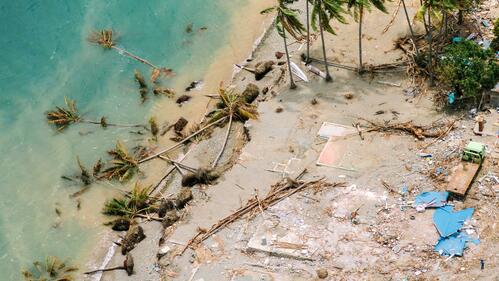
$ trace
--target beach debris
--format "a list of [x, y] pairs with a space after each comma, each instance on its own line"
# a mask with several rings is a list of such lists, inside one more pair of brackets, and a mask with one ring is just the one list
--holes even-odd
[[112, 230], [117, 231], [128, 231], [130, 227], [130, 220], [127, 218], [119, 218], [107, 223], [110, 225], [111, 225]]
[[103, 214], [111, 216], [119, 216], [125, 218], [133, 218], [141, 214], [146, 214], [150, 211], [153, 211], [155, 208], [156, 199], [149, 196], [150, 187], [144, 187], [140, 186], [138, 182], [136, 182], [134, 188], [129, 192], [118, 198], [113, 198], [107, 201], [104, 206]]
[[169, 98], [173, 98], [175, 96], [175, 92], [173, 89], [164, 87], [157, 86], [153, 88], [153, 93], [155, 96], [162, 95], [163, 95]]
[[280, 113], [283, 112], [284, 109], [283, 108], [279, 106], [279, 108], [278, 106], [275, 110], [276, 113]]
[[454, 122], [448, 122], [445, 124], [438, 124], [434, 123], [428, 126], [415, 125], [412, 121], [403, 122], [399, 123], [392, 123], [386, 122], [382, 123], [361, 118], [359, 119], [368, 123], [366, 131], [370, 132], [374, 131], [381, 132], [404, 132], [414, 136], [419, 140], [422, 140], [426, 138], [439, 138], [446, 134], [454, 128]]
[[92, 177], [90, 173], [82, 163], [78, 155], [77, 158], [77, 163], [81, 172], [79, 177], [85, 186], [89, 185], [93, 182]]
[[177, 209], [183, 209], [187, 204], [187, 203], [193, 199], [192, 190], [189, 188], [181, 188], [177, 195], [175, 199], [175, 205]]
[[25, 281], [37, 281], [41, 280], [54, 281], [71, 281], [76, 280], [74, 275], [78, 268], [63, 261], [55, 256], [48, 256], [43, 262], [37, 261], [33, 262], [33, 266], [31, 266], [29, 270], [24, 270], [21, 272]]
[[178, 215], [176, 210], [171, 210], [167, 212], [163, 218], [162, 222], [162, 226], [165, 228], [167, 228], [174, 224], [174, 223], [180, 219], [180, 218]]
[[470, 237], [464, 232], [459, 232], [451, 235], [447, 237], [441, 237], [437, 243], [434, 248], [436, 252], [437, 252], [441, 255], [448, 256], [462, 256], [465, 248], [467, 247], [467, 242], [471, 242], [475, 244], [479, 244], [479, 239], [474, 239]]
[[[123, 266], [119, 266], [110, 268], [100, 269], [95, 270], [86, 272], [83, 273], [87, 275], [88, 275], [100, 272], [112, 271], [117, 270], [124, 270], [126, 271], [128, 276], [129, 276], [133, 275], [134, 271], [134, 263], [133, 256], [129, 253], [127, 253], [125, 259], [123, 263]], [[62, 280], [60, 281], [64, 281], [66, 279]]]
[[254, 71], [255, 79], [258, 81], [264, 78], [268, 72], [269, 73], [272, 70], [275, 63], [274, 61], [264, 61], [256, 64], [255, 67]]
[[356, 133], [356, 129], [354, 127], [335, 123], [327, 122], [323, 122], [318, 132], [318, 136], [324, 139], [328, 140], [332, 137], [343, 137], [351, 134], [355, 134]]
[[211, 184], [219, 178], [220, 174], [217, 172], [211, 169], [200, 168], [195, 171], [196, 172], [192, 172], [185, 174], [182, 178], [182, 186], [187, 187], [191, 187], [197, 184]]
[[381, 115], [386, 113], [385, 110], [380, 110], [376, 111], [374, 115]]
[[139, 243], [144, 239], [146, 238], [143, 228], [139, 225], [132, 225], [126, 234], [121, 243], [122, 243], [121, 254], [125, 255], [133, 249], [134, 249], [135, 245]]
[[416, 196], [414, 203], [414, 206], [418, 212], [422, 212], [427, 208], [431, 207], [432, 208], [436, 208], [444, 206], [447, 204], [447, 199], [450, 193], [446, 192], [423, 192]]
[[159, 132], [159, 128], [157, 123], [155, 117], [151, 117], [149, 120], [150, 130], [152, 135], [155, 140], [157, 139], [157, 136]]
[[301, 70], [297, 64], [293, 62], [290, 62], [291, 70], [291, 71], [295, 76], [299, 77], [302, 81], [307, 82], [309, 82], [308, 78], [305, 73]]
[[219, 231], [245, 215], [252, 217], [264, 211], [271, 206], [296, 193], [309, 188], [316, 190], [327, 188], [331, 188], [340, 186], [344, 186], [344, 183], [329, 183], [324, 181], [323, 178], [310, 181], [300, 181], [301, 177], [307, 172], [304, 170], [294, 179], [286, 178], [271, 186], [271, 188], [267, 195], [263, 198], [254, 197], [248, 200], [246, 204], [238, 209], [233, 213], [217, 222], [208, 229], [199, 229], [197, 234], [192, 238], [188, 242], [180, 254], [184, 253], [186, 249], [207, 239]]
[[307, 69], [314, 74], [320, 77], [325, 79], [327, 76], [327, 74], [326, 73], [322, 71], [318, 68], [310, 64], [306, 64]]
[[469, 208], [459, 211], [454, 211], [452, 206], [444, 206], [435, 210], [435, 212], [433, 215], [433, 220], [436, 227], [441, 237], [447, 237], [459, 231], [463, 227], [464, 223], [472, 217], [474, 210], [473, 208]]
[[285, 53], [278, 51], [276, 51], [275, 54], [276, 59], [281, 59], [285, 54]]
[[343, 95], [344, 98], [348, 100], [349, 100], [353, 99], [354, 95], [351, 93], [347, 93]]
[[201, 86], [203, 81], [201, 80], [196, 80], [192, 82], [185, 88], [185, 91], [189, 92], [190, 91], [196, 89], [198, 89], [200, 85]]
[[189, 25], [188, 23], [185, 29], [185, 32], [188, 33], [192, 33], [193, 29], [193, 23], [189, 23]]
[[104, 30], [95, 31], [91, 32], [87, 39], [90, 42], [99, 45], [105, 49], [112, 49], [116, 50], [119, 54], [124, 55], [137, 61], [149, 66], [154, 69], [151, 76], [151, 81], [155, 81], [159, 75], [158, 72], [166, 76], [167, 77], [173, 75], [172, 69], [164, 67], [160, 67], [153, 64], [147, 60], [133, 54], [129, 52], [122, 48], [116, 46], [115, 38], [113, 38], [113, 29], [102, 29]]
[[187, 95], [184, 95], [180, 96], [178, 99], [177, 97], [176, 103], [180, 105], [181, 105], [186, 102], [190, 100], [191, 98], [192, 97]]
[[309, 102], [313, 105], [317, 105], [318, 104], [318, 100], [315, 98], [314, 98]]
[[108, 162], [109, 166], [102, 171], [97, 179], [117, 180], [120, 182], [125, 182], [132, 178], [134, 174], [139, 172], [138, 161], [140, 154], [136, 152], [134, 155], [128, 152], [128, 150], [122, 142], [119, 139], [116, 144], [115, 149], [110, 150], [107, 152], [112, 158], [112, 160]]
[[246, 87], [244, 91], [242, 92], [242, 96], [243, 96], [246, 103], [250, 104], [254, 102], [259, 95], [259, 87], [256, 85], [252, 83], [249, 83]]
[[328, 273], [327, 269], [323, 268], [320, 268], [316, 270], [317, 277], [321, 279], [324, 279], [328, 277]]

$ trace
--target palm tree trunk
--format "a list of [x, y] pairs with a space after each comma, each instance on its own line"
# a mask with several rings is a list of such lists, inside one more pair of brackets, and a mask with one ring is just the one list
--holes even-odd
[[283, 29], [283, 37], [285, 50], [287, 62], [289, 74], [290, 80], [290, 89], [296, 89], [297, 86], [296, 85], [293, 79], [293, 75], [291, 69], [289, 53], [287, 43], [286, 36], [286, 32], [284, 28]]
[[410, 31], [413, 43], [415, 47], [416, 55], [418, 58], [419, 56], [419, 50], [416, 44], [415, 36], [414, 33], [410, 19], [408, 13], [405, 2], [405, 0], [401, 0], [403, 5], [404, 10], [406, 18]]
[[362, 30], [363, 12], [363, 6], [361, 6], [359, 10], [359, 28], [358, 32], [359, 40], [358, 45], [359, 43], [359, 74], [362, 74], [363, 70], [362, 50]]
[[310, 31], [309, 14], [309, 4], [308, 0], [305, 0], [306, 4], [306, 15], [307, 33], [307, 43], [306, 60], [306, 64], [310, 63]]
[[116, 50], [118, 53], [123, 54], [142, 63], [147, 65], [153, 68], [158, 69], [160, 68], [154, 65], [150, 62], [145, 59], [139, 57], [121, 48], [114, 46], [111, 47]]
[[464, 20], [464, 14], [463, 10], [459, 10], [458, 13], [458, 24], [463, 24]]
[[432, 51], [433, 45], [432, 47], [433, 39], [432, 33], [431, 14], [431, 7], [429, 7], [428, 10], [428, 26], [429, 32], [428, 36], [429, 44], [429, 68], [430, 82], [430, 86], [434, 86], [433, 63], [433, 59], [432, 57], [433, 49]]
[[[329, 70], [327, 62], [326, 52], [324, 39], [322, 21], [321, 12], [319, 12], [319, 22], [320, 32], [322, 44], [323, 55], [325, 68], [326, 72], [326, 76], [325, 80], [328, 82], [330, 82], [333, 80], [329, 72]], [[323, 0], [318, 0], [321, 1]], [[322, 6], [322, 3], [321, 4]]]
[[226, 134], [224, 140], [223, 144], [218, 154], [212, 164], [212, 168], [215, 168], [217, 165], [227, 145], [232, 125], [233, 117], [233, 113], [231, 112], [229, 116], [229, 122]]

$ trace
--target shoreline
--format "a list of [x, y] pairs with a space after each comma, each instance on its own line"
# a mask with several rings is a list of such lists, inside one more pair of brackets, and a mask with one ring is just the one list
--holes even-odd
[[[255, 52], [264, 42], [265, 37], [272, 28], [273, 17], [261, 15], [257, 12], [273, 3], [269, 0], [262, 1], [254, 0], [250, 0], [246, 7], [239, 8], [237, 12], [232, 15], [232, 28], [230, 32], [228, 45], [219, 49], [217, 53], [205, 72], [202, 79], [202, 88], [198, 90], [194, 90], [198, 100], [194, 107], [206, 106], [206, 108], [211, 106], [211, 98], [205, 97], [200, 97], [201, 92], [208, 93], [215, 91], [219, 88], [219, 81], [226, 81], [231, 85], [242, 70], [233, 66], [237, 63], [246, 62], [246, 59], [251, 58]], [[97, 268], [105, 268], [112, 262], [116, 254], [116, 248], [114, 231], [107, 229], [103, 229], [98, 235], [97, 246], [93, 247], [90, 255], [84, 264], [86, 269]], [[165, 98], [156, 102], [151, 109], [151, 116], [156, 116], [160, 124], [164, 123], [166, 118], [171, 117], [171, 112], [163, 109], [172, 107], [179, 108], [172, 99]], [[157, 183], [157, 175], [162, 176], [158, 169], [158, 165], [148, 163], [143, 170], [147, 176], [140, 181], [147, 184]], [[253, 23], [260, 23], [259, 27], [248, 30], [247, 25], [237, 21], [238, 18], [247, 14], [247, 7], [251, 8], [255, 16], [249, 19]], [[192, 81], [192, 77], [188, 77], [188, 75], [182, 75], [174, 83], [173, 88], [178, 89], [182, 89]], [[158, 138], [157, 147], [165, 147], [174, 143], [169, 138], [168, 134]], [[102, 273], [91, 276], [85, 276], [83, 280], [88, 280], [97, 281], [102, 280]], [[197, 112], [196, 120], [204, 117], [205, 110]], [[242, 34], [244, 35], [243, 41], [236, 37]], [[179, 118], [181, 110], [179, 109], [179, 114], [174, 114]], [[165, 187], [164, 185], [157, 188], [159, 190]], [[161, 111], [166, 111], [167, 113], [161, 114]], [[181, 95], [178, 91], [176, 96]], [[188, 114], [191, 117], [195, 114]]]

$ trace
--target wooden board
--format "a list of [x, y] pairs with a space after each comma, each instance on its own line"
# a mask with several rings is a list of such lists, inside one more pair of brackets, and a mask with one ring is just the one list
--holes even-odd
[[480, 167], [480, 165], [475, 163], [465, 162], [463, 161], [452, 169], [448, 181], [447, 191], [460, 195], [464, 196], [472, 182]]

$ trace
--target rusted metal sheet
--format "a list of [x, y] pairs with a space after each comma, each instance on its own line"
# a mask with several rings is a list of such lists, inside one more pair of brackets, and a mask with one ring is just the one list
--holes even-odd
[[448, 181], [447, 191], [460, 195], [465, 195], [465, 194], [472, 182], [474, 178], [480, 167], [480, 165], [475, 163], [467, 162], [463, 162], [453, 168], [452, 169]]

